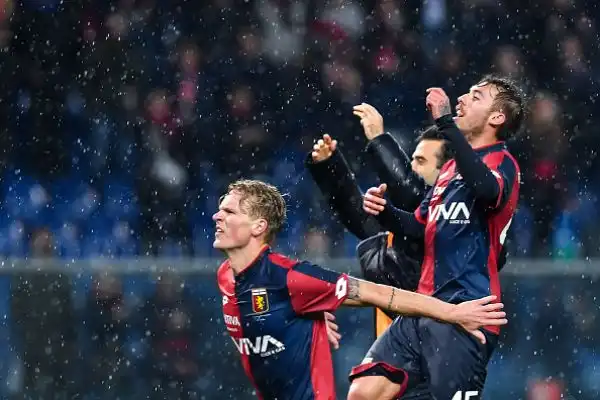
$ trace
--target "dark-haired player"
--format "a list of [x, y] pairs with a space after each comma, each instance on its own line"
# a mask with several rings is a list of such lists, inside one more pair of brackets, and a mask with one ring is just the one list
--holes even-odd
[[327, 270], [308, 262], [298, 262], [271, 251], [269, 245], [283, 224], [286, 216], [286, 203], [277, 188], [257, 180], [241, 180], [230, 185], [213, 218], [216, 224], [214, 247], [224, 251], [228, 258], [218, 269], [218, 285], [222, 294], [224, 319], [226, 327], [241, 356], [245, 371], [255, 386], [259, 398], [266, 400], [335, 400], [333, 368], [324, 315], [324, 311], [332, 311], [342, 304], [358, 306], [375, 306], [406, 315], [422, 315], [460, 325], [484, 342], [486, 337], [477, 329], [484, 324], [501, 325], [506, 323], [500, 303], [486, 304], [494, 300], [494, 296], [455, 305], [428, 296], [356, 279], [345, 274]]
[[[363, 210], [363, 193], [348, 162], [332, 137], [326, 133], [314, 146], [306, 161], [306, 167], [333, 211], [349, 232], [361, 241], [357, 247], [357, 253], [363, 275], [366, 280], [412, 291], [417, 289], [424, 252], [423, 240], [394, 236], [383, 228], [376, 218]], [[392, 136], [384, 131], [383, 118], [375, 108], [365, 103], [354, 107], [354, 113], [359, 116], [369, 142], [365, 150], [369, 166], [376, 171], [381, 181], [388, 183], [390, 200], [398, 208], [416, 209], [428, 191], [426, 187], [434, 184], [441, 168], [452, 156], [436, 125], [431, 125], [421, 132], [411, 159]], [[395, 317], [377, 309], [375, 323], [377, 336], [383, 332]]]
[[[524, 113], [524, 100], [520, 90], [508, 79], [488, 76], [472, 87], [468, 93], [459, 97], [454, 118], [449, 99], [441, 88], [428, 89], [426, 104], [440, 130], [454, 151], [454, 159], [444, 165], [434, 186], [414, 213], [396, 209], [384, 200], [385, 184], [369, 189], [364, 198], [364, 210], [376, 216], [382, 225], [396, 234], [424, 238], [425, 252], [420, 281], [417, 292], [456, 304], [491, 294], [500, 297], [498, 261], [517, 203], [520, 182], [518, 165], [503, 143], [520, 129]], [[479, 398], [485, 381], [487, 364], [497, 341], [499, 326], [487, 326], [482, 331], [488, 339], [484, 346], [453, 326], [427, 318], [401, 317], [374, 343], [361, 364], [353, 369], [348, 399], [394, 399], [405, 394], [411, 398], [444, 400], [462, 396], [468, 392], [471, 399]], [[413, 389], [424, 382], [428, 383], [427, 392], [415, 393]]]

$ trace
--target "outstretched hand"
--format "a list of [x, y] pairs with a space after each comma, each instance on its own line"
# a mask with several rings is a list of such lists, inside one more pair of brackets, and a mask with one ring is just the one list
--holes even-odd
[[376, 187], [372, 187], [368, 189], [363, 198], [363, 207], [364, 211], [372, 215], [379, 215], [379, 213], [383, 211], [387, 203], [386, 199], [384, 197], [385, 193], [387, 189], [387, 185], [385, 183]]
[[491, 295], [484, 298], [464, 302], [456, 305], [452, 314], [451, 320], [462, 327], [468, 332], [475, 337], [482, 343], [485, 344], [486, 340], [485, 336], [479, 328], [486, 326], [498, 326], [507, 324], [506, 313], [501, 311], [504, 307], [503, 303], [492, 303], [496, 300], [496, 296]]
[[332, 139], [330, 135], [324, 134], [322, 138], [318, 140], [313, 147], [312, 158], [314, 162], [320, 162], [329, 159], [337, 147], [337, 141]]

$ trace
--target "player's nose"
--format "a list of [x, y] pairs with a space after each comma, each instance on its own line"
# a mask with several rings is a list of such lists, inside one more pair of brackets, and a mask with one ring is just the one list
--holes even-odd
[[220, 211], [217, 211], [214, 215], [213, 213], [212, 220], [216, 222], [220, 220], [221, 218]]
[[411, 167], [412, 171], [416, 173], [417, 171], [417, 164], [415, 160], [412, 160], [411, 163]]

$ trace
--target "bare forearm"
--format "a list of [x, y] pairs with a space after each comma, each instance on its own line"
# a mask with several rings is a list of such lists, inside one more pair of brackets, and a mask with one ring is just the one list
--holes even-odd
[[453, 322], [452, 317], [455, 306], [432, 297], [383, 285], [377, 284], [352, 277], [349, 277], [348, 286], [349, 284], [348, 299], [344, 304], [349, 306], [356, 305], [369, 305], [374, 306], [400, 314], [410, 316], [424, 316], [443, 321]]

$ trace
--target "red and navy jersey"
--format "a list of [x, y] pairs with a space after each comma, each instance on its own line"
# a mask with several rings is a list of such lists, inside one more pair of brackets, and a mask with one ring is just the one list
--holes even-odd
[[[454, 160], [448, 161], [442, 168], [437, 181], [415, 213], [416, 218], [425, 226], [425, 251], [418, 291], [423, 294], [432, 295], [442, 300], [455, 303], [483, 297], [493, 294], [500, 298], [500, 286], [498, 274], [498, 259], [518, 201], [520, 181], [518, 164], [508, 151], [503, 143], [496, 144], [474, 150], [495, 177], [500, 189], [498, 198], [491, 203], [477, 199], [472, 190], [463, 180]], [[498, 332], [497, 328], [491, 330]]]
[[244, 369], [256, 389], [260, 399], [298, 400], [335, 400], [335, 392], [332, 360], [323, 312], [335, 310], [347, 297], [348, 276], [305, 262], [295, 261], [272, 251], [267, 245], [262, 252], [250, 266], [235, 276], [227, 260], [218, 269], [218, 284], [222, 294], [224, 321], [227, 329], [241, 356]]

